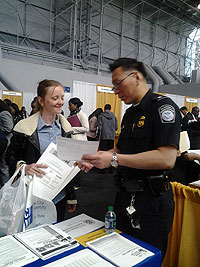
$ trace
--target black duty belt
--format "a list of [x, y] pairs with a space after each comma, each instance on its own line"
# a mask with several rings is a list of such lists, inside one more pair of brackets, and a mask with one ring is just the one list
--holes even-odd
[[114, 177], [114, 181], [115, 185], [116, 186], [118, 191], [125, 191], [134, 193], [137, 192], [141, 192], [145, 190], [146, 190], [146, 188], [150, 189], [151, 193], [155, 196], [159, 195], [168, 190], [169, 189], [170, 173], [171, 172], [164, 172], [164, 173], [160, 175], [156, 175], [148, 176], [148, 175], [133, 177], [128, 177], [127, 179], [126, 175], [118, 175]]

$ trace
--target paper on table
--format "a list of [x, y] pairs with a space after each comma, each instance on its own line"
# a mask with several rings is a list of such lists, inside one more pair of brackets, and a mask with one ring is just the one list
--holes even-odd
[[89, 249], [86, 249], [79, 251], [61, 259], [48, 264], [44, 266], [51, 267], [94, 267], [108, 267], [115, 266], [110, 263], [106, 261], [90, 250]]
[[75, 140], [75, 139], [60, 137], [60, 136], [56, 138], [57, 148], [59, 158], [64, 159], [62, 160], [80, 161], [83, 154], [93, 154], [97, 152], [99, 143], [98, 141], [91, 141]]
[[26, 231], [15, 234], [14, 237], [22, 243], [31, 250], [42, 259], [46, 259], [58, 254], [64, 251], [75, 248], [79, 245], [78, 241], [72, 238], [72, 237], [56, 227], [55, 225], [43, 225]]
[[12, 236], [6, 236], [1, 238], [0, 239], [0, 266], [3, 267], [8, 267], [6, 266], [13, 267], [20, 267], [33, 262], [39, 259], [38, 257], [29, 250]]
[[73, 237], [75, 238], [93, 231], [96, 230], [101, 227], [104, 226], [104, 222], [97, 220], [85, 214], [81, 214], [79, 215], [67, 220], [56, 224], [57, 227], [63, 231], [69, 234]]
[[147, 258], [154, 255], [152, 252], [142, 247], [122, 236], [116, 233], [113, 233], [106, 236], [100, 238], [94, 241], [88, 242], [87, 245], [93, 250], [112, 262], [118, 266], [123, 267], [130, 267], [135, 265]]
[[51, 200], [55, 198], [58, 194], [73, 178], [80, 170], [79, 168], [69, 164], [69, 162], [64, 161], [58, 158], [56, 144], [52, 143], [51, 142], [40, 158], [37, 162], [38, 163], [42, 163], [48, 165], [48, 168], [43, 170], [47, 173], [41, 178], [37, 177], [34, 174], [33, 181], [33, 194], [38, 197], [44, 199]]

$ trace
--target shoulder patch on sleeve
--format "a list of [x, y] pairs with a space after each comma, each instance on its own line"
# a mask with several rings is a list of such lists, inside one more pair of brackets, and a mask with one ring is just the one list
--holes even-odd
[[158, 110], [161, 120], [162, 123], [174, 123], [175, 121], [175, 108], [172, 106], [168, 104], [165, 104], [158, 108]]

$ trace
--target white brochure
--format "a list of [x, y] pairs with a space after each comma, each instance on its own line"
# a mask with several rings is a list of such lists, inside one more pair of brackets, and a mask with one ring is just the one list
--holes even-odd
[[60, 253], [74, 248], [78, 246], [79, 245], [78, 241], [73, 238], [69, 235], [59, 229], [54, 225], [43, 225], [23, 232], [17, 233], [17, 234], [13, 236], [17, 239], [28, 248], [34, 252], [37, 256], [44, 260]]
[[92, 267], [108, 267], [115, 266], [110, 263], [106, 261], [90, 250], [88, 249], [84, 249], [80, 251], [79, 251], [61, 259], [46, 265], [44, 266], [49, 267]]
[[0, 266], [3, 267], [20, 267], [26, 265], [39, 259], [38, 257], [29, 250], [12, 236], [7, 236], [0, 238]]
[[89, 248], [90, 248], [110, 261], [118, 266], [123, 267], [131, 267], [141, 262], [145, 259], [149, 257], [155, 255], [152, 252], [142, 247], [122, 236], [116, 233], [113, 233], [97, 239], [93, 241], [86, 243]]
[[58, 157], [56, 144], [52, 143], [51, 142], [40, 158], [37, 162], [37, 163], [44, 164], [48, 165], [48, 168], [43, 170], [47, 173], [41, 178], [34, 175], [33, 180], [33, 195], [34, 195], [40, 198], [49, 200], [53, 200], [58, 194], [73, 178], [80, 170], [76, 165], [76, 167], [70, 162], [62, 160]]
[[70, 235], [75, 238], [86, 234], [96, 230], [104, 226], [104, 222], [97, 220], [85, 214], [81, 214], [72, 218], [56, 224], [57, 227]]
[[75, 139], [60, 137], [60, 136], [56, 138], [57, 148], [59, 158], [66, 160], [80, 161], [83, 154], [93, 154], [97, 152], [99, 143], [98, 141], [91, 141], [75, 140]]

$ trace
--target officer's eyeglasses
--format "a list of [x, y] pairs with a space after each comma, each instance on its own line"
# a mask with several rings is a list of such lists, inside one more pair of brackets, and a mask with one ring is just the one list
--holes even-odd
[[112, 91], [120, 89], [119, 88], [119, 87], [124, 80], [125, 80], [133, 74], [137, 72], [138, 71], [134, 71], [130, 73], [124, 78], [120, 81], [119, 82], [115, 82], [115, 84], [113, 84]]

